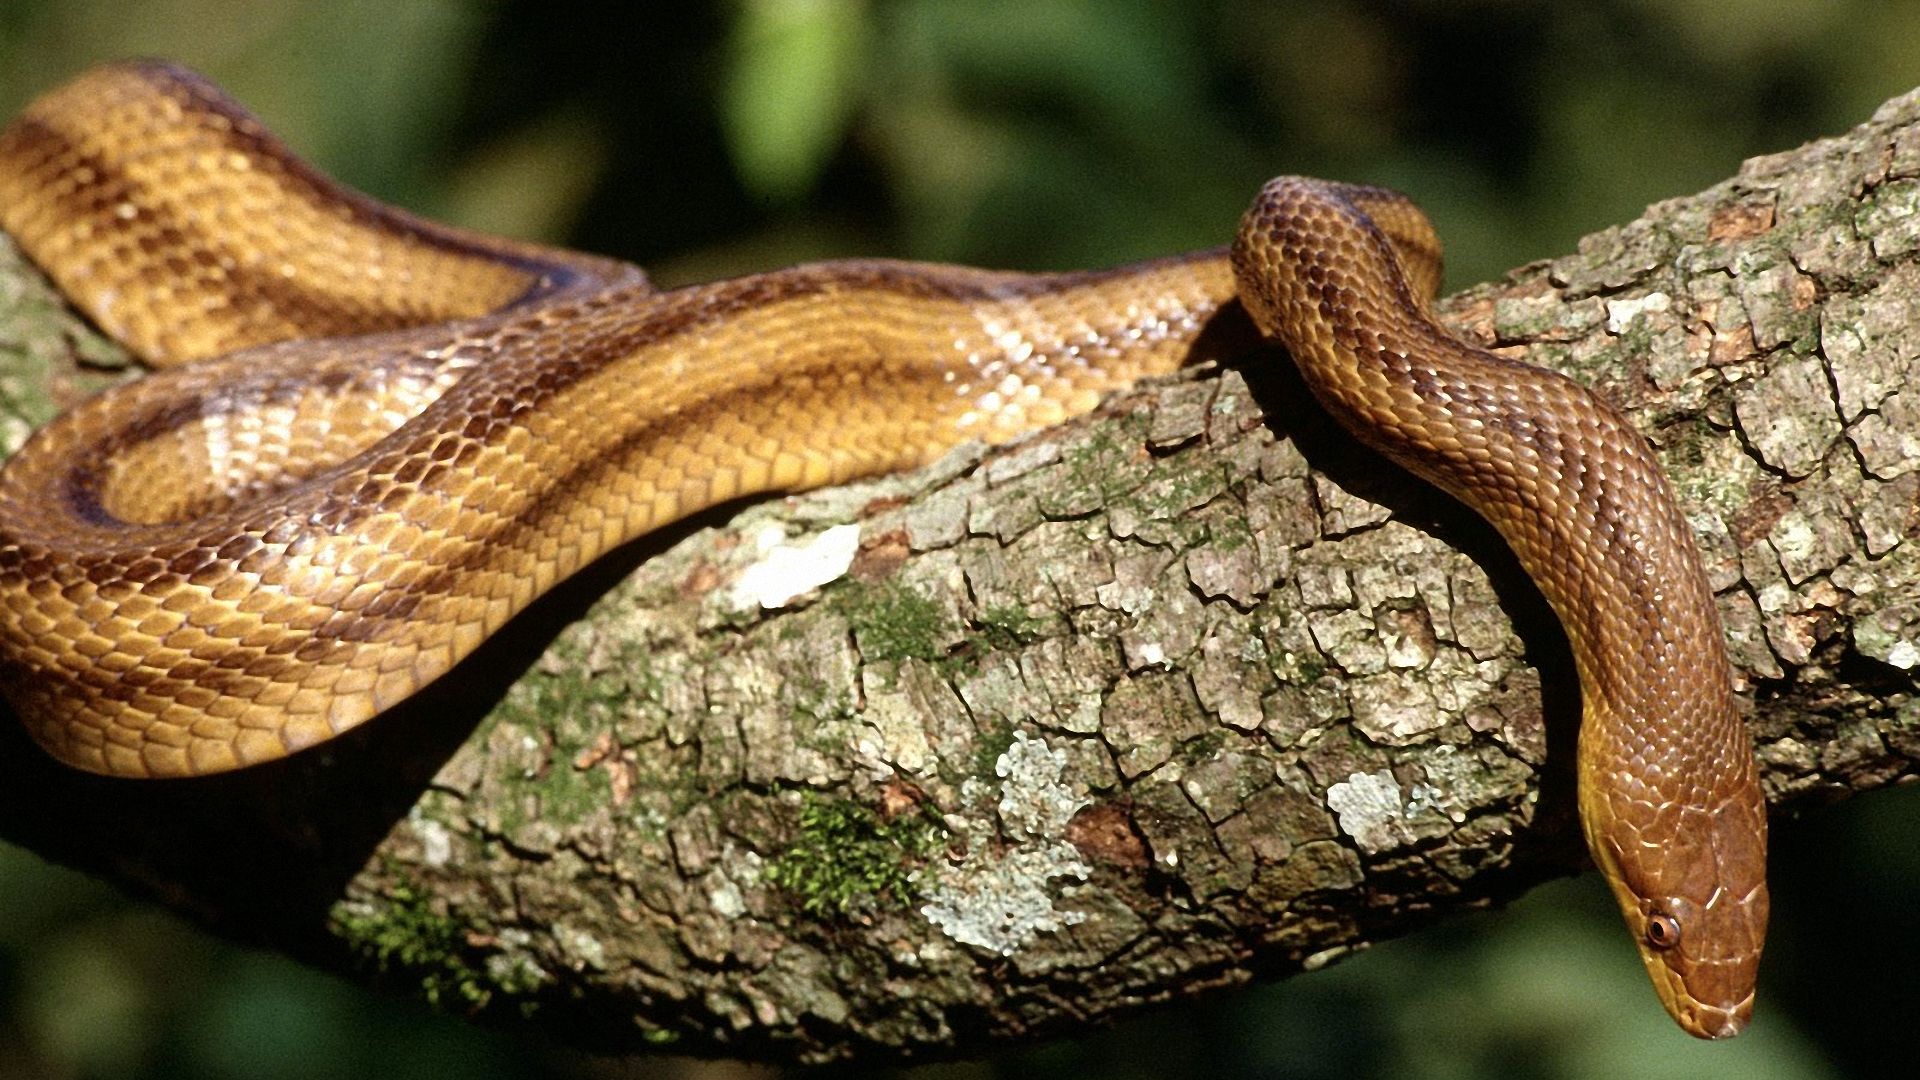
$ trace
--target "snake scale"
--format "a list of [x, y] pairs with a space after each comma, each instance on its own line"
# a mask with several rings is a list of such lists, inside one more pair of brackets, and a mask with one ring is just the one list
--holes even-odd
[[159, 371], [79, 405], [36, 433], [0, 472], [0, 688], [41, 746], [79, 768], [120, 776], [202, 775], [288, 755], [364, 722], [444, 672], [538, 595], [608, 549], [718, 501], [912, 466], [967, 438], [1001, 441], [1089, 409], [1108, 391], [1188, 362], [1210, 317], [1237, 298], [1265, 334], [1285, 345], [1320, 403], [1359, 439], [1468, 504], [1500, 532], [1567, 628], [1583, 690], [1578, 799], [1588, 845], [1618, 900], [1661, 999], [1685, 1030], [1707, 1038], [1734, 1034], [1747, 1023], [1766, 916], [1764, 798], [1731, 686], [1714, 600], [1655, 456], [1625, 418], [1572, 381], [1465, 344], [1433, 319], [1439, 245], [1420, 210], [1391, 191], [1282, 177], [1260, 191], [1232, 247], [1099, 272], [1029, 275], [880, 260], [826, 262], [663, 292], [629, 264], [448, 229], [346, 191], [309, 168], [210, 83], [178, 67], [148, 62], [103, 66], [45, 95], [0, 135], [0, 224], [80, 308]]

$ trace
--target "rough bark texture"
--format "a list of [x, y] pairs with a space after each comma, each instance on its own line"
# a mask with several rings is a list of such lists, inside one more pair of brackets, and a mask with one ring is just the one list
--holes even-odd
[[[912, 476], [766, 504], [655, 540], [563, 589], [421, 699], [338, 744], [283, 764], [205, 781], [144, 784], [98, 780], [55, 767], [7, 723], [0, 738], [0, 834], [153, 895], [225, 931], [425, 992], [455, 1009], [544, 1026], [578, 1042], [806, 1060], [961, 1052], [1266, 974], [1293, 972], [1579, 866], [1570, 766], [1578, 690], [1553, 621], [1488, 528], [1331, 431], [1279, 355], [1255, 351], [1236, 367], [1141, 388], [1090, 418], [997, 452], [964, 451]], [[1700, 534], [1775, 803], [1833, 798], [1913, 774], [1920, 745], [1920, 93], [1895, 100], [1853, 134], [1747, 164], [1737, 177], [1446, 303], [1467, 335], [1595, 383], [1635, 414], [1668, 463]], [[8, 443], [111, 374], [112, 355], [11, 251], [0, 245], [0, 432]], [[768, 610], [769, 572], [827, 582]]]

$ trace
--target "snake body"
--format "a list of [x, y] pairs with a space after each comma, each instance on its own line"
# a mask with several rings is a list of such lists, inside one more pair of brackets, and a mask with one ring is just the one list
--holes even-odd
[[1424, 214], [1397, 193], [1286, 177], [1261, 191], [1233, 247], [1093, 273], [1028, 275], [879, 260], [828, 262], [664, 292], [628, 264], [465, 232], [417, 219], [340, 188], [306, 166], [210, 83], [175, 66], [139, 62], [99, 68], [38, 100], [0, 136], [0, 224], [98, 324], [162, 371], [81, 404], [36, 433], [0, 472], [0, 687], [41, 746], [80, 768], [120, 776], [202, 775], [288, 755], [358, 725], [436, 678], [548, 588], [610, 548], [719, 501], [912, 466], [969, 437], [997, 442], [1089, 409], [1108, 391], [1192, 361], [1211, 316], [1238, 297], [1262, 331], [1287, 346], [1320, 402], [1358, 437], [1464, 501], [1502, 533], [1566, 626], [1581, 677], [1580, 810], [1591, 853], [1613, 887], [1662, 1001], [1686, 1030], [1710, 1038], [1736, 1033], [1747, 1021], [1766, 914], [1764, 807], [1748, 740], [1732, 696], [1715, 608], [1688, 531], [1647, 444], [1618, 413], [1566, 378], [1489, 354], [1450, 335], [1430, 315], [1440, 250]]

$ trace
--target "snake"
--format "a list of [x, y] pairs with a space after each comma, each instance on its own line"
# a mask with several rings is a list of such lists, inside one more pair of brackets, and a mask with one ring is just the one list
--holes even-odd
[[1765, 803], [1710, 588], [1688, 525], [1649, 442], [1620, 412], [1570, 378], [1492, 352], [1452, 333], [1434, 314], [1442, 256], [1432, 223], [1407, 197], [1386, 189], [1283, 176], [1260, 190], [1230, 246], [1099, 271], [1021, 273], [878, 259], [828, 261], [665, 290], [630, 263], [438, 225], [340, 186], [308, 165], [208, 79], [161, 61], [96, 67], [37, 99], [0, 135], [0, 225], [78, 309], [155, 370], [75, 406], [32, 434], [0, 471], [0, 690], [39, 746], [76, 768], [119, 777], [195, 777], [285, 757], [359, 726], [441, 675], [540, 595], [608, 550], [704, 508], [747, 495], [808, 488], [919, 465], [967, 439], [997, 444], [1093, 409], [1108, 393], [1199, 359], [1214, 318], [1236, 304], [1292, 359], [1318, 404], [1359, 441], [1471, 507], [1499, 533], [1565, 627], [1581, 688], [1576, 797], [1583, 833], [1667, 1011], [1691, 1035], [1725, 1038], [1748, 1024], [1767, 914]]

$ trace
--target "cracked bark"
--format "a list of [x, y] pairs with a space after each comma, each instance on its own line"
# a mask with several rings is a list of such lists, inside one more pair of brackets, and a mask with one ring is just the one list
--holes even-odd
[[[146, 785], [66, 772], [0, 725], [0, 835], [153, 896], [226, 932], [597, 1048], [650, 1044], [786, 1061], [973, 1051], [1255, 977], [1298, 971], [1581, 865], [1569, 773], [1578, 690], [1553, 620], [1489, 529], [1332, 431], [1279, 356], [1256, 351], [1234, 366], [1139, 388], [1087, 419], [998, 451], [964, 450], [917, 474], [760, 505], [655, 537], [564, 587], [423, 697], [338, 743], [283, 764], [201, 781]], [[1920, 748], [1920, 381], [1920, 92], [1893, 101], [1852, 134], [1745, 164], [1736, 177], [1443, 305], [1465, 335], [1595, 383], [1636, 416], [1667, 462], [1703, 544], [1774, 804], [1832, 799], [1912, 775]], [[0, 434], [8, 443], [117, 372], [115, 356], [0, 244]], [[743, 589], [750, 568], [807, 545], [836, 580], [770, 611]]]

